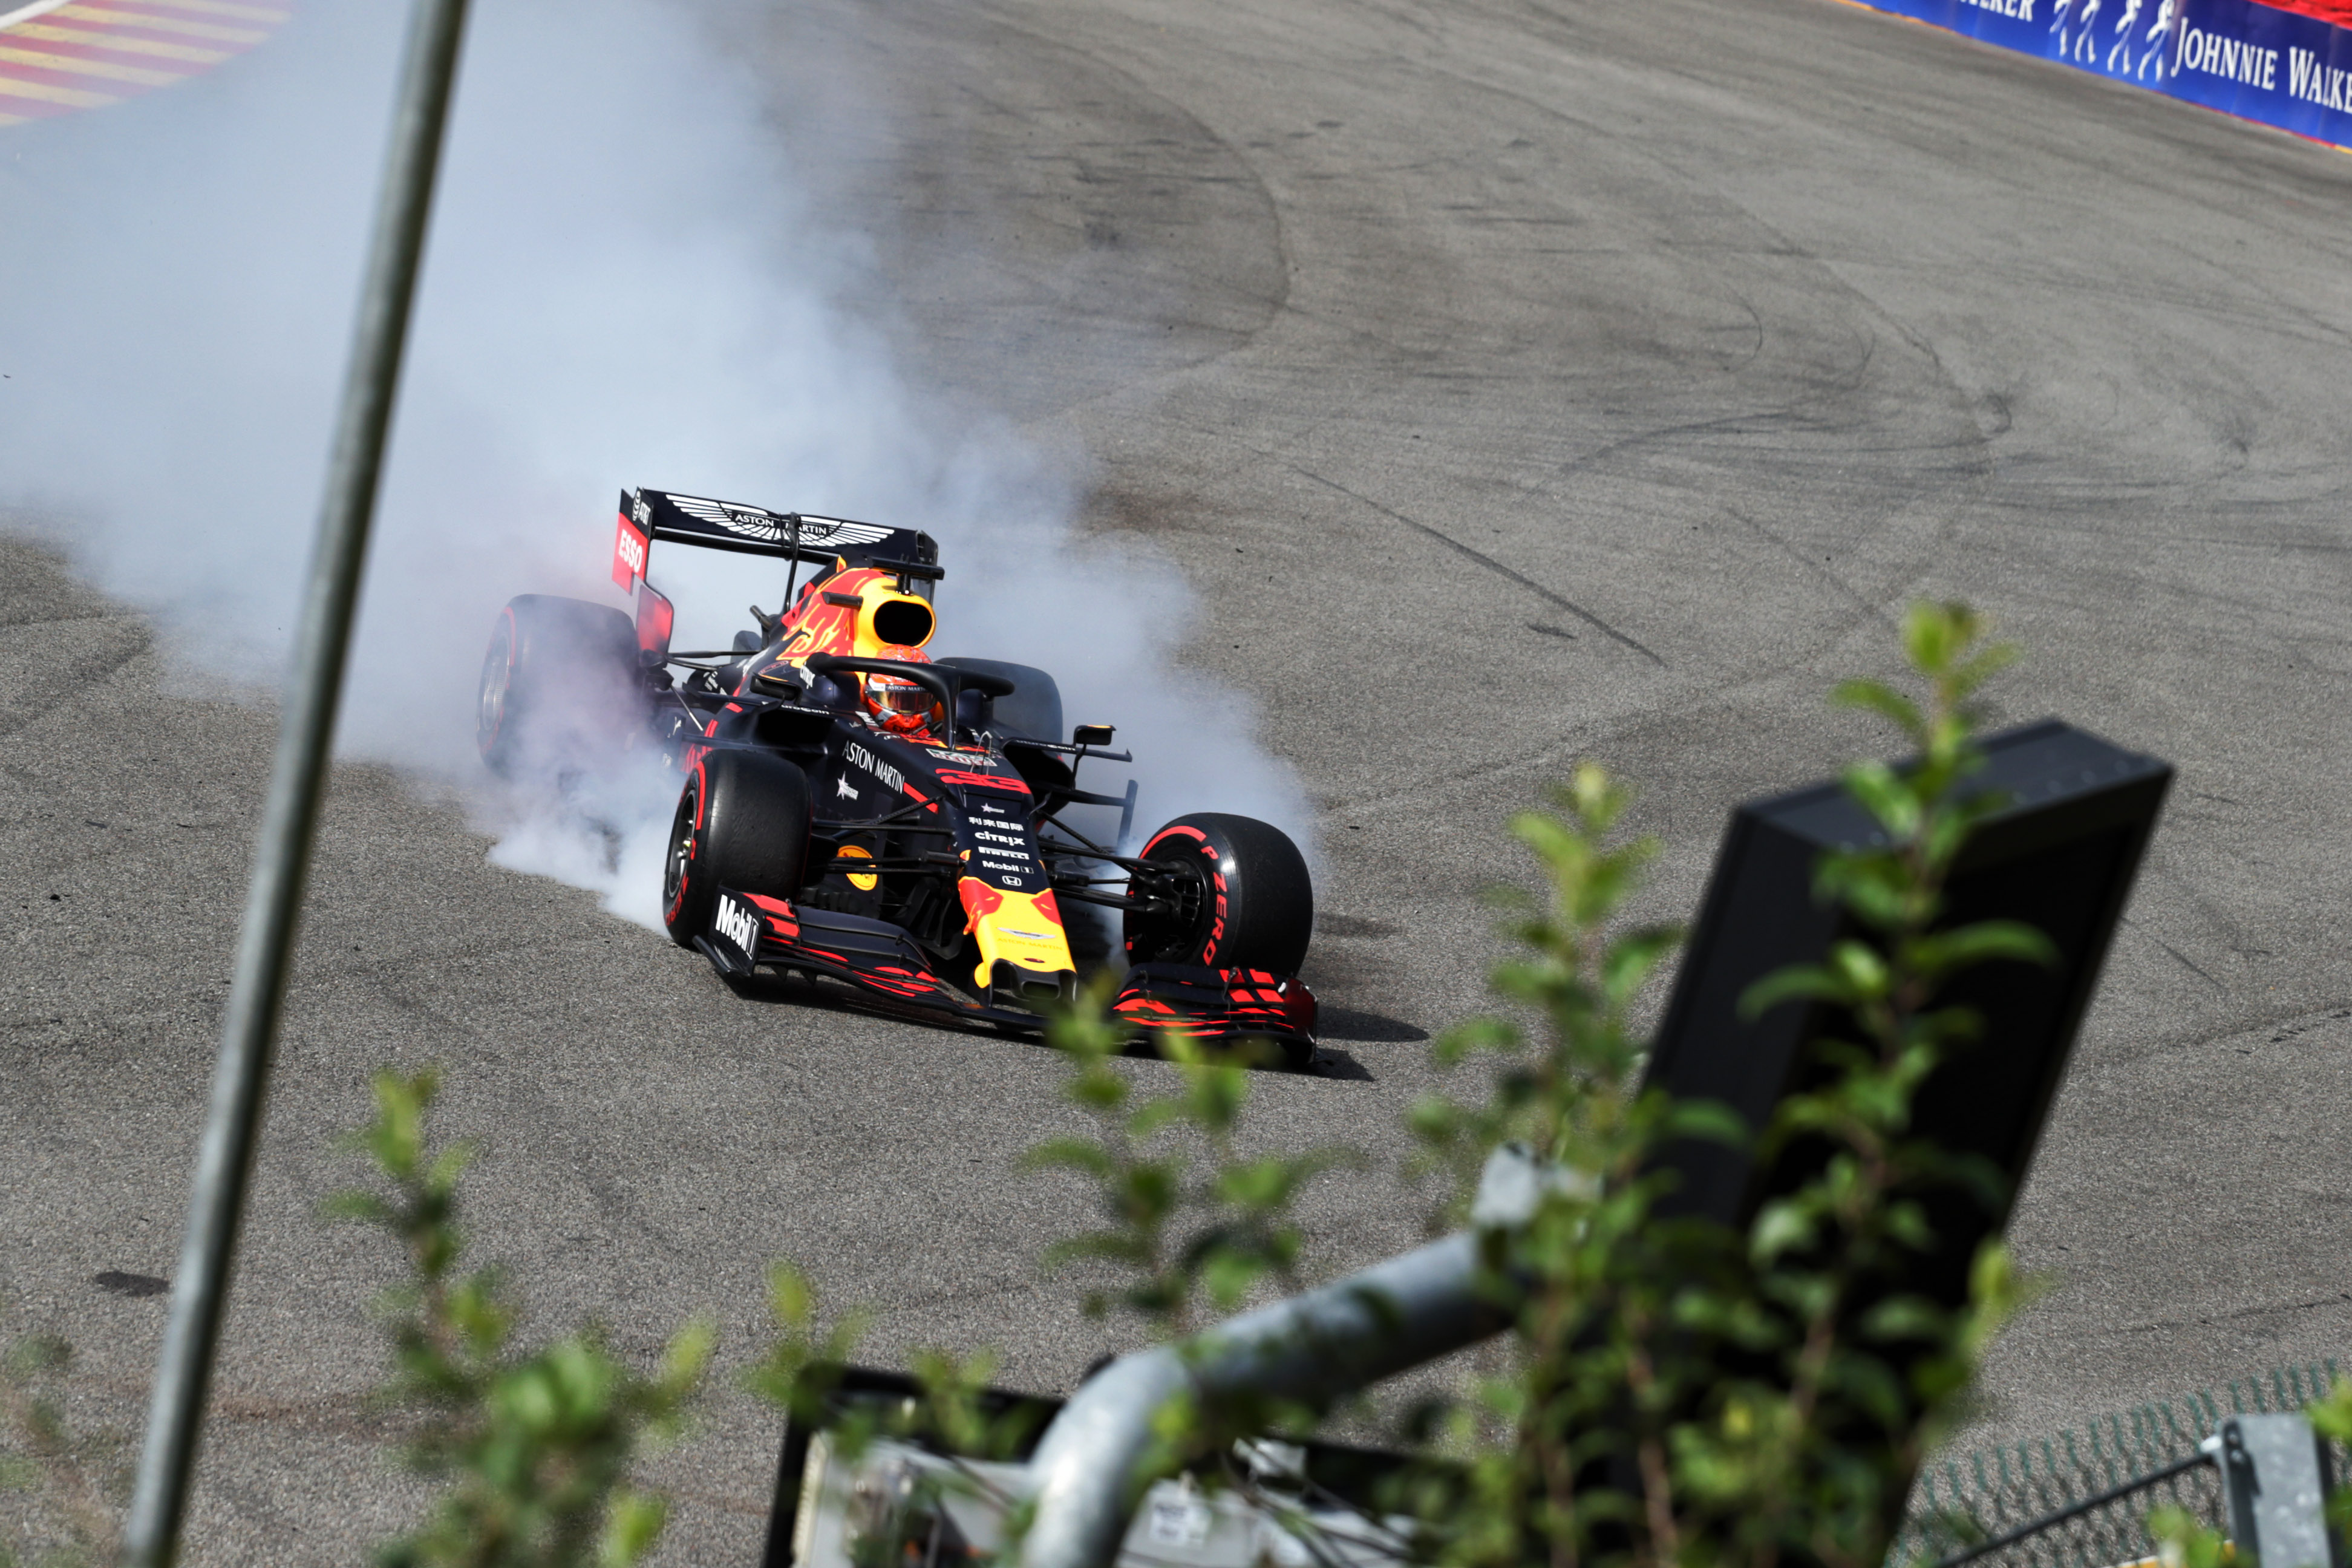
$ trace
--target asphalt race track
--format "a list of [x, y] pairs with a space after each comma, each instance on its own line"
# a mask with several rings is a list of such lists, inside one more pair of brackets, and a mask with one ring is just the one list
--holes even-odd
[[[886, 293], [929, 376], [1091, 458], [1092, 525], [1181, 563], [1204, 607], [1191, 660], [1255, 698], [1266, 743], [1302, 770], [1319, 811], [1325, 921], [1307, 971], [1330, 1012], [1329, 1071], [1258, 1086], [1261, 1137], [1401, 1152], [1400, 1113], [1436, 1082], [1423, 1039], [1478, 1006], [1495, 942], [1478, 889], [1520, 870], [1501, 824], [1579, 757], [1600, 758], [1642, 786], [1641, 822], [1667, 844], [1644, 913], [1687, 913], [1731, 803], [1823, 775], [1872, 737], [1822, 701], [1832, 678], [1889, 665], [1891, 616], [1914, 595], [1966, 595], [2031, 650], [1997, 695], [2008, 719], [2056, 713], [2177, 763], [2180, 779], [2014, 1230], [2023, 1259], [2059, 1279], [1993, 1360], [1991, 1422], [2021, 1432], [2352, 1344], [2344, 1109], [2352, 1100], [2351, 729], [2344, 722], [2352, 284], [2342, 245], [2352, 165], [2338, 153], [1829, 1], [1018, 1], [861, 7], [825, 2], [774, 24], [779, 81], [817, 40], [887, 86], [894, 133], [843, 162], [830, 200], [845, 224], [881, 214]], [[798, 1257], [839, 1302], [872, 1305], [877, 1361], [927, 1343], [1003, 1347], [1004, 1382], [1063, 1389], [1123, 1331], [1089, 1324], [1034, 1258], [1084, 1217], [1070, 1190], [1012, 1168], [1018, 1151], [1070, 1124], [1046, 1051], [779, 998], [739, 1001], [703, 965], [568, 888], [490, 868], [458, 813], [375, 771], [344, 770], [330, 810], [193, 1525], [192, 1562], [345, 1563], [409, 1515], [413, 1496], [384, 1479], [368, 1299], [391, 1278], [382, 1249], [311, 1215], [349, 1170], [327, 1140], [364, 1115], [368, 1070], [393, 1060], [447, 1063], [450, 1130], [482, 1139], [471, 1229], [551, 1326], [597, 1314], [640, 1352], [695, 1310], [716, 1314], [730, 1367], [757, 1343], [765, 1260]], [[134, 1432], [164, 1302], [100, 1289], [92, 1276], [171, 1272], [272, 723], [168, 681], [147, 626], [16, 543], [0, 544], [2, 879], [14, 906], [0, 1130], [0, 1277], [14, 1321], [70, 1332], [85, 1357], [79, 1417]], [[658, 1467], [679, 1500], [667, 1561], [748, 1562], [764, 1518], [775, 1435], [748, 1397], [722, 1393], [689, 1453]], [[1377, 1171], [1327, 1182], [1309, 1205], [1324, 1268], [1352, 1267], [1416, 1240], [1425, 1203]]]

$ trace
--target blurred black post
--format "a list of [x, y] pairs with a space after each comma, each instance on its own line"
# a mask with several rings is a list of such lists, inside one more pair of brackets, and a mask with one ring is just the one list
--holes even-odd
[[[1969, 784], [2008, 803], [1974, 830], [1950, 871], [1940, 930], [1992, 919], [2020, 921], [2043, 932], [2058, 952], [2053, 968], [1993, 963], [1958, 976], [1937, 1002], [1973, 1009], [1984, 1025], [1979, 1040], [1956, 1047], [1918, 1089], [1911, 1132], [1950, 1153], [1981, 1156], [2003, 1178], [2003, 1199], [1992, 1212], [1951, 1194], [1952, 1212], [1937, 1214], [1938, 1244], [1905, 1286], [1949, 1308], [1960, 1305], [1979, 1241], [2000, 1231], [2023, 1180], [2172, 776], [2169, 765], [2053, 720], [1985, 737], [1985, 766]], [[1743, 805], [1734, 815], [1653, 1050], [1646, 1081], [1683, 1098], [1721, 1100], [1760, 1131], [1781, 1100], [1826, 1076], [1808, 1047], [1822, 1038], [1862, 1039], [1853, 1020], [1826, 1005], [1785, 1003], [1755, 1019], [1742, 1016], [1739, 1000], [1755, 982], [1791, 963], [1820, 963], [1834, 942], [1864, 934], [1845, 910], [1815, 898], [1811, 873], [1824, 852], [1874, 842], [1880, 829], [1839, 782]], [[1696, 1142], [1672, 1146], [1665, 1156], [1682, 1183], [1663, 1206], [1746, 1230], [1762, 1205], [1812, 1174], [1804, 1152], [1759, 1163], [1747, 1151]]]
[[137, 1568], [164, 1568], [175, 1556], [229, 1285], [233, 1253], [261, 1121], [270, 1058], [294, 948], [310, 847], [326, 780], [350, 639], [460, 45], [467, 0], [417, 0], [394, 111], [387, 165], [337, 429], [214, 1085], [126, 1536], [124, 1561]]
[[[1904, 1195], [1924, 1215], [1932, 1244], [1874, 1269], [1853, 1286], [1843, 1321], [1861, 1324], [1874, 1303], [1908, 1295], [1953, 1311], [1966, 1305], [1979, 1247], [2006, 1228], [2172, 778], [2171, 766], [2053, 720], [1985, 737], [1983, 767], [1967, 785], [2004, 803], [1973, 830], [1951, 866], [1937, 930], [2009, 920], [2042, 931], [2056, 953], [2052, 966], [1991, 962], [1955, 976], [1933, 1005], [1971, 1010], [1983, 1025], [1976, 1039], [1953, 1044], [1914, 1094], [1908, 1136], [1949, 1155], [1979, 1163], [1999, 1191], [1980, 1194], [1957, 1183], [1921, 1182]], [[1652, 1053], [1646, 1082], [1681, 1099], [1721, 1101], [1759, 1132], [1789, 1096], [1818, 1088], [1835, 1071], [1813, 1047], [1822, 1039], [1868, 1040], [1852, 1016], [1823, 1002], [1789, 1001], [1749, 1018], [1740, 1004], [1753, 984], [1791, 964], [1822, 963], [1837, 941], [1871, 936], [1843, 906], [1817, 897], [1813, 874], [1825, 852], [1884, 843], [1884, 830], [1840, 783], [1743, 805], [1734, 815]], [[1660, 1160], [1680, 1181], [1658, 1212], [1701, 1216], [1746, 1234], [1763, 1206], [1819, 1175], [1832, 1150], [1826, 1139], [1798, 1137], [1769, 1153], [1694, 1140], [1667, 1146]], [[1888, 1387], [1911, 1400], [1919, 1341], [1880, 1351], [1895, 1372]], [[1913, 1477], [1890, 1471], [1880, 1526], [1891, 1539]]]

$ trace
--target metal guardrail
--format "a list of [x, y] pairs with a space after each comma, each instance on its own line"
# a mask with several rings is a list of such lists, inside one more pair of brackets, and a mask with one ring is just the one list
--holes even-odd
[[2281, 1367], [2214, 1391], [2143, 1405], [2038, 1440], [1990, 1447], [1931, 1461], [1921, 1473], [1888, 1562], [1893, 1564], [1935, 1562], [1945, 1568], [2113, 1568], [2156, 1555], [2145, 1520], [2158, 1506], [2179, 1506], [2217, 1530], [2231, 1530], [2225, 1478], [2206, 1447], [2232, 1418], [2295, 1412], [2325, 1396], [2337, 1377], [2336, 1362]]
[[[1067, 1568], [1406, 1568], [1432, 1562], [1432, 1543], [1410, 1517], [1387, 1514], [1381, 1482], [1415, 1463], [1406, 1455], [1253, 1439], [1183, 1459], [1168, 1477], [1139, 1461], [1131, 1416], [1156, 1408], [1177, 1383], [1201, 1373], [1213, 1384], [1263, 1372], [1286, 1393], [1328, 1385], [1360, 1329], [1346, 1294], [1303, 1297], [1259, 1317], [1230, 1345], [1195, 1344], [1187, 1357], [1165, 1348], [1128, 1360], [1130, 1385], [1062, 1403], [992, 1390], [984, 1398], [1002, 1445], [984, 1459], [945, 1446], [936, 1431], [835, 1444], [828, 1421], [786, 1437], [763, 1562], [771, 1568], [867, 1568], [883, 1560], [913, 1568], [946, 1568], [1000, 1554], [1014, 1563]], [[2346, 1568], [2343, 1543], [2330, 1533], [2326, 1507], [2341, 1464], [2302, 1411], [2245, 1409], [2312, 1395], [2326, 1384], [2299, 1367], [2264, 1389], [2235, 1385], [2236, 1406], [2200, 1439], [2181, 1417], [2218, 1412], [2221, 1399], [2208, 1395], [2107, 1419], [2074, 1434], [1942, 1462], [1944, 1489], [1981, 1463], [1989, 1479], [2020, 1456], [2034, 1460], [2044, 1488], [2075, 1488], [2131, 1455], [2187, 1445], [2164, 1463], [2086, 1491], [1997, 1532], [1949, 1510], [1931, 1518], [1915, 1512], [1886, 1568], [1973, 1568], [1981, 1563], [2061, 1563], [2101, 1568], [2157, 1568], [2166, 1556], [2144, 1527], [2155, 1507], [2177, 1503], [2221, 1534], [2239, 1568]], [[1441, 1247], [1390, 1262], [1409, 1264], [1411, 1338], [1451, 1319], [1428, 1308], [1449, 1298], [1460, 1264]], [[850, 1408], [912, 1413], [919, 1386], [904, 1375], [849, 1369], [838, 1416], [855, 1432]], [[1043, 1530], [1012, 1549], [1024, 1505]], [[1301, 1329], [1299, 1311], [1324, 1318], [1333, 1335]], [[1021, 1436], [1056, 1410], [1047, 1441]]]
[[[2147, 1518], [2160, 1506], [2178, 1506], [2237, 1543], [2242, 1562], [2260, 1553], [2269, 1568], [2343, 1568], [2343, 1555], [2324, 1527], [2324, 1495], [2347, 1465], [2298, 1413], [2327, 1394], [2338, 1375], [2335, 1362], [2287, 1367], [2178, 1401], [2154, 1403], [2048, 1437], [1936, 1460], [1923, 1472], [1887, 1563], [1951, 1568], [2127, 1568], [2158, 1557]], [[1102, 1568], [1120, 1556], [1147, 1473], [1138, 1466], [1155, 1411], [1181, 1390], [1234, 1384], [1295, 1396], [1413, 1363], [1444, 1342], [1466, 1343], [1496, 1325], [1472, 1318], [1473, 1232], [1385, 1264], [1397, 1279], [1360, 1276], [1227, 1325], [1228, 1341], [1211, 1334], [1184, 1355], [1169, 1348], [1128, 1358], [1079, 1391], [1039, 1446], [1020, 1488], [1035, 1500], [1034, 1523], [1020, 1554], [1021, 1568]], [[1418, 1342], [1376, 1369], [1360, 1364], [1368, 1342], [1395, 1334], [1393, 1313], [1419, 1330], [1397, 1337]], [[1528, 1179], [1522, 1163], [1500, 1158], [1489, 1169], [1481, 1202]], [[1512, 1192], [1511, 1211], [1526, 1208], [1531, 1194]], [[1395, 1293], [1402, 1283], [1412, 1306], [1400, 1313]], [[1385, 1311], [1365, 1311], [1376, 1298], [1391, 1302]]]
[[1047, 1429], [1022, 1482], [1035, 1504], [1032, 1525], [1020, 1545], [1019, 1568], [1108, 1568], [1127, 1538], [1145, 1483], [1160, 1479], [1146, 1465], [1159, 1443], [1158, 1419], [1171, 1404], [1193, 1394], [1213, 1399], [1245, 1390], [1261, 1398], [1317, 1404], [1473, 1343], [1507, 1327], [1508, 1320], [1482, 1294], [1478, 1235], [1464, 1231], [1326, 1287], [1243, 1316], [1179, 1347], [1166, 1346], [1122, 1358], [1082, 1385]]
[[1163, 1346], [1121, 1358], [1080, 1386], [1049, 1426], [1031, 1458], [1022, 1485], [1035, 1509], [1018, 1556], [1019, 1568], [1106, 1568], [1116, 1561], [1147, 1484], [1159, 1479], [1147, 1465], [1158, 1444], [1155, 1422], [1172, 1402], [1195, 1394], [1214, 1400], [1244, 1391], [1258, 1398], [1316, 1405], [1478, 1342], [1508, 1327], [1510, 1318], [1493, 1302], [1482, 1237], [1526, 1224], [1548, 1194], [1573, 1184], [1575, 1178], [1536, 1162], [1523, 1145], [1507, 1144], [1489, 1155], [1471, 1211], [1472, 1227], [1330, 1284], [1234, 1319], [1177, 1346]]

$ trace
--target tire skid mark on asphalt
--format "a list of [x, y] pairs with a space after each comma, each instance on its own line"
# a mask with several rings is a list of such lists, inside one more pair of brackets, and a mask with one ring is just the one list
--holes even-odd
[[27, 123], [83, 110], [109, 107], [139, 93], [168, 87], [214, 68], [267, 40], [291, 15], [289, 0], [71, 0], [48, 8], [21, 7], [0, 15], [0, 127]]
[[[1607, 748], [1612, 742], [1640, 730], [1713, 711], [1740, 711], [1748, 698], [1810, 668], [1820, 651], [1810, 642], [1803, 649], [1727, 685], [1701, 687], [1680, 698], [1664, 698], [1652, 707], [1598, 716], [1570, 725], [1547, 744], [1528, 745], [1492, 761], [1474, 763], [1413, 780], [1408, 786], [1377, 795], [1329, 797], [1328, 809], [1378, 812], [1425, 806], [1457, 796], [1466, 785], [1496, 786], [1514, 776], [1527, 775], [1539, 782], [1558, 779], [1566, 766]], [[1857, 616], [1837, 624], [1827, 642], [1834, 645], [1866, 617]], [[1787, 788], [1809, 781], [1790, 780]]]
[[1184, 102], [1157, 89], [1133, 69], [1067, 36], [1051, 36], [993, 11], [979, 15], [979, 20], [1044, 47], [1074, 55], [1127, 84], [1139, 99], [1148, 100], [1192, 126], [1216, 146], [1244, 173], [1274, 237], [1274, 247], [1278, 259], [1279, 294], [1266, 300], [1264, 319], [1243, 333], [1243, 341], [1181, 368], [1188, 371], [1248, 348], [1276, 321], [1292, 309], [1290, 300], [1297, 266], [1282, 216], [1282, 206], [1245, 148], [1210, 126]]
[[1471, 561], [1529, 590], [1547, 602], [1574, 616], [1661, 668], [1667, 668], [1667, 661], [1655, 652], [1591, 611], [1498, 561], [1455, 540], [1449, 535], [1293, 462], [1282, 465], [1290, 471], [1351, 499], [1427, 537]]
[[[2095, 1054], [2079, 1054], [2069, 1076], [2119, 1078], [2142, 1072], [2150, 1063], [2266, 1034], [2269, 1045], [2293, 1044], [2326, 1026], [2352, 1019], [2352, 996], [2344, 996], [2315, 1005], [2299, 1001], [2282, 1006], [2226, 1020], [2214, 1026], [2199, 1027], [2176, 1035], [2143, 1035], [2101, 1041]], [[2326, 1043], [2313, 1042], [2315, 1049]]]
[[[1844, 584], [1845, 595], [1857, 607], [1854, 614], [1826, 625], [1822, 635], [1784, 657], [1756, 668], [1729, 683], [1703, 686], [1678, 697], [1662, 697], [1647, 709], [1597, 716], [1570, 726], [1548, 744], [1527, 746], [1492, 761], [1472, 763], [1413, 781], [1408, 787], [1368, 796], [1334, 796], [1328, 803], [1330, 810], [1380, 810], [1428, 805], [1472, 784], [1494, 785], [1515, 775], [1556, 776], [1558, 768], [1628, 732], [1650, 725], [1717, 710], [1737, 710], [1753, 695], [1812, 668], [1823, 649], [1840, 645], [1865, 622], [1892, 623], [1892, 606], [1915, 595], [1936, 563], [1929, 559], [1891, 580], [1883, 601], [1874, 607], [1864, 593]], [[1948, 531], [1948, 520], [1937, 534]]]
[[100, 632], [94, 646], [79, 655], [68, 657], [57, 669], [57, 679], [40, 694], [30, 695], [17, 701], [0, 702], [0, 738], [7, 738], [45, 718], [70, 714], [74, 710], [55, 699], [58, 691], [74, 691], [110, 680], [154, 647], [153, 628], [142, 616], [79, 617], [68, 623], [26, 623], [21, 625], [66, 624], [102, 627], [121, 627], [127, 635]]
[[2338, 1292], [2295, 1300], [2263, 1302], [2202, 1314], [2140, 1320], [2120, 1324], [2120, 1331], [2126, 1333], [2147, 1333], [2170, 1329], [2206, 1327], [2248, 1319], [2314, 1311], [2323, 1308], [2336, 1308], [2346, 1300], [2352, 1300], [2352, 1292]]
[[1055, 37], [1024, 26], [1003, 15], [973, 13], [980, 21], [1040, 47], [1067, 53], [1118, 78], [1136, 93], [1188, 123], [1232, 161], [1241, 175], [1195, 175], [1196, 182], [1245, 185], [1255, 196], [1276, 263], [1276, 288], [1272, 293], [1245, 292], [1264, 309], [1259, 321], [1243, 329], [1220, 328], [1192, 320], [1181, 324], [1228, 333], [1236, 340], [1132, 379], [1056, 404], [1051, 412], [1024, 422], [1021, 427], [1030, 432], [1057, 427], [1077, 411], [1140, 396], [1148, 387], [1175, 384], [1255, 348], [1268, 332], [1287, 319], [1300, 319], [1364, 336], [1359, 330], [1295, 304], [1292, 298], [1294, 282], [1300, 269], [1278, 202], [1246, 147], [1212, 127], [1184, 103], [1156, 89], [1130, 69], [1068, 37]]
[[2231, 988], [2197, 963], [2179, 949], [2164, 939], [2151, 935], [2148, 939], [2225, 998], [2231, 994]]
[[37, 616], [20, 620], [0, 618], [0, 634], [25, 629], [82, 626], [99, 622], [136, 620], [142, 617], [137, 613], [108, 609], [68, 614]]
[[1856, 608], [1864, 616], [1875, 621], [1892, 634], [1897, 630], [1895, 620], [1885, 603], [1873, 600], [1827, 566], [1814, 560], [1810, 552], [1798, 548], [1788, 538], [1761, 521], [1733, 506], [1725, 505], [1722, 510], [1732, 520], [1766, 539], [1788, 558], [1810, 574], [1820, 579]]
[[[1728, 189], [1712, 181], [1698, 181], [1675, 159], [1645, 152], [1643, 155], [1671, 174], [1688, 191], [1703, 190], [1723, 203], [1745, 223], [1769, 237], [1770, 245], [1756, 253], [1797, 260], [1864, 306], [1871, 316], [1926, 352], [1939, 379], [1956, 395], [1966, 395], [1937, 353], [1903, 325], [1903, 312], [1890, 308], [1832, 265], [1826, 255], [1801, 242]], [[1501, 82], [1454, 69], [1433, 61], [1429, 68], [1476, 91], [1493, 94], [1596, 137], [1630, 148], [1631, 141], [1625, 130], [1595, 123], [1565, 107]], [[1874, 333], [1864, 339], [1863, 355], [1843, 383], [1828, 389], [1841, 395], [1862, 390], [1876, 358], [1877, 340]], [[1805, 397], [1775, 413], [1783, 417], [1821, 400], [1824, 388], [1814, 387]], [[1563, 474], [1608, 451], [1604, 449], [1564, 467]], [[1725, 423], [1721, 420], [1700, 421], [1697, 428]], [[1752, 311], [1752, 304], [1743, 297], [1740, 304]]]

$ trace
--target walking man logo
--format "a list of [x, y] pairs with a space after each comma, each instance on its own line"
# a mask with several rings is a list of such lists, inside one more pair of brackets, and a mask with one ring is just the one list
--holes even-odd
[[[2102, 0], [2084, 0], [2079, 17], [2079, 29], [2072, 57], [2075, 63], [2088, 65], [2097, 58], [2095, 38], [2095, 24], [2102, 5]], [[2065, 54], [2062, 36], [2062, 55]]]
[[2132, 64], [2132, 30], [2141, 13], [2143, 0], [2126, 0], [2126, 7], [2116, 24], [2114, 42], [2108, 51], [2102, 68], [2112, 75], [2121, 69], [2128, 72]]
[[2178, 0], [2159, 0], [2158, 11], [2148, 29], [2136, 75], [2137, 79], [2147, 81], [2150, 65], [2156, 68], [2154, 85], [2161, 85], [2170, 73], [2171, 67], [2168, 54], [2173, 43]]

